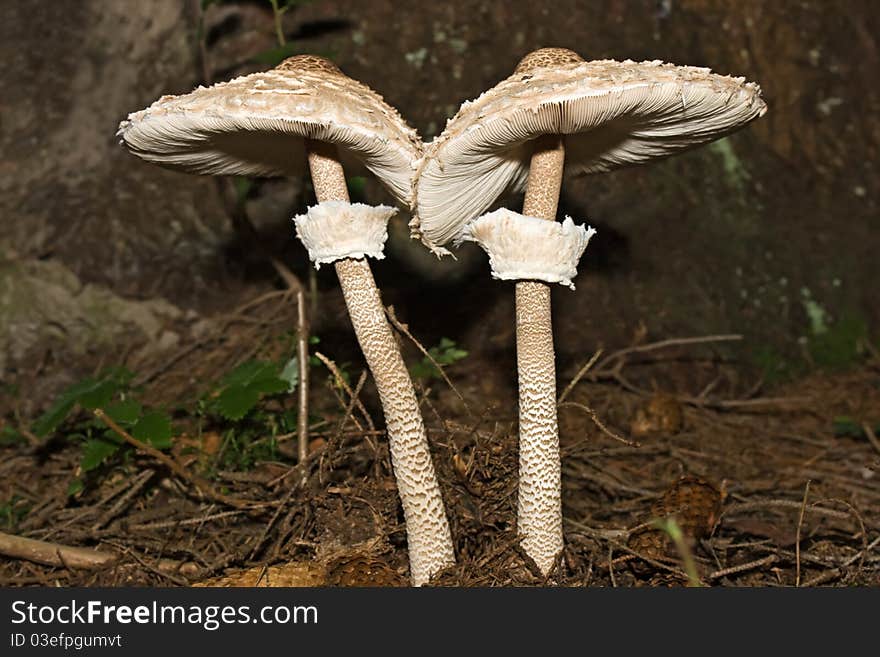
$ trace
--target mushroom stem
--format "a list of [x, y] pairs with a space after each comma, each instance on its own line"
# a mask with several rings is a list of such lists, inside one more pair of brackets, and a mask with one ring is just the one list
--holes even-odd
[[565, 150], [563, 137], [558, 135], [545, 135], [534, 141], [536, 145], [531, 160], [523, 208], [524, 215], [555, 221], [564, 168]]
[[[516, 285], [516, 330], [519, 385], [519, 411], [520, 437], [518, 515], [518, 532], [522, 539], [522, 547], [545, 575], [549, 572], [563, 547], [561, 492], [561, 466], [557, 418], [555, 357], [553, 341], [550, 286], [540, 281], [518, 281]], [[539, 139], [532, 157], [523, 209], [524, 215], [551, 220], [555, 219], [563, 173], [565, 152], [562, 136], [549, 135]]]
[[[434, 574], [454, 563], [453, 543], [430, 453], [427, 436], [412, 382], [384, 312], [384, 307], [369, 265], [365, 259], [345, 258], [334, 263], [354, 330], [377, 387], [385, 417], [393, 468], [404, 512], [407, 533], [412, 583], [417, 586], [427, 583]], [[319, 202], [349, 200], [343, 169], [337, 158], [335, 146], [309, 140], [306, 144], [313, 185]]]

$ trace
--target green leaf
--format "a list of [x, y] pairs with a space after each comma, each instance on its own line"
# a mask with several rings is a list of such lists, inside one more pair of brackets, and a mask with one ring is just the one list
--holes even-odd
[[291, 393], [295, 391], [299, 382], [299, 363], [298, 358], [295, 354], [284, 366], [279, 377], [279, 378], [287, 383], [287, 392]]
[[77, 403], [87, 408], [92, 409], [107, 405], [118, 391], [127, 385], [133, 376], [131, 372], [123, 368], [113, 368], [103, 371], [98, 378], [87, 378], [70, 386], [62, 392], [52, 405], [32, 426], [32, 430], [37, 436], [44, 437], [48, 435], [58, 427], [67, 417]]
[[68, 394], [64, 394], [57, 399], [47, 411], [36, 420], [32, 427], [33, 433], [40, 437], [45, 437], [55, 430], [58, 425], [64, 421], [77, 402], [77, 397]]
[[10, 426], [4, 426], [0, 432], [0, 446], [8, 446], [27, 442], [27, 439], [21, 433]]
[[158, 449], [169, 449], [172, 445], [172, 441], [173, 431], [170, 419], [166, 414], [160, 411], [149, 411], [142, 416], [133, 427], [132, 432], [133, 437]]
[[142, 405], [137, 401], [133, 399], [127, 399], [117, 402], [108, 404], [103, 409], [110, 418], [117, 423], [124, 426], [130, 426], [136, 422], [140, 416], [142, 409]]
[[67, 490], [67, 495], [70, 497], [74, 496], [81, 492], [84, 488], [84, 482], [79, 478], [74, 478], [70, 483]]
[[[255, 407], [263, 394], [275, 394], [289, 391], [291, 387], [290, 374], [288, 370], [295, 358], [285, 366], [285, 373], [279, 373], [279, 365], [271, 362], [253, 360], [244, 363], [228, 374], [222, 381], [225, 385], [212, 406], [222, 416], [231, 420], [240, 420]], [[293, 369], [297, 369], [294, 362]]]
[[221, 415], [227, 419], [232, 420], [240, 420], [258, 403], [260, 395], [257, 390], [248, 386], [237, 385], [226, 388], [217, 399], [217, 406]]
[[84, 472], [88, 472], [100, 466], [109, 458], [118, 451], [121, 445], [119, 443], [109, 441], [103, 438], [97, 438], [88, 440], [83, 449], [80, 466]]
[[269, 378], [277, 378], [278, 368], [276, 364], [266, 361], [250, 360], [241, 364], [223, 378], [222, 382], [225, 386], [240, 385], [247, 385], [253, 382]]
[[[452, 364], [468, 356], [468, 352], [457, 347], [455, 341], [445, 337], [435, 346], [430, 348], [428, 352], [437, 364], [443, 366]], [[411, 374], [414, 378], [424, 379], [441, 378], [441, 373], [430, 359], [426, 357], [420, 363], [416, 363], [410, 368]]]

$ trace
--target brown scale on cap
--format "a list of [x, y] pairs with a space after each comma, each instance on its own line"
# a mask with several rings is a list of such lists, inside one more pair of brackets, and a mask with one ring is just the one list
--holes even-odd
[[575, 64], [584, 62], [583, 58], [575, 52], [569, 49], [554, 47], [552, 48], [542, 48], [531, 52], [521, 59], [515, 70], [515, 74], [527, 73], [536, 69], [571, 64]]
[[344, 75], [337, 65], [325, 58], [317, 55], [307, 54], [303, 54], [290, 57], [281, 62], [276, 68], [276, 70], [281, 70], [317, 72], [324, 72], [329, 74]]

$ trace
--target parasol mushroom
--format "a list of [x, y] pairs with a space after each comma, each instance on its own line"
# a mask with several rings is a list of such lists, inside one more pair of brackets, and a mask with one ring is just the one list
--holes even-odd
[[[571, 286], [578, 262], [594, 230], [575, 225], [568, 217], [563, 223], [555, 222], [562, 175], [591, 174], [646, 162], [720, 138], [766, 112], [758, 85], [712, 73], [707, 69], [652, 62], [584, 61], [575, 51], [559, 48], [544, 48], [524, 56], [513, 74], [472, 102], [465, 102], [440, 135], [427, 146], [414, 183], [413, 235], [438, 255], [449, 253], [443, 245], [471, 240], [488, 252], [494, 278], [516, 280], [516, 317], [520, 412], [520, 446], [518, 528], [524, 549], [547, 574], [563, 547], [561, 504], [561, 470], [556, 410], [555, 366], [548, 282]], [[522, 214], [503, 209], [479, 217], [505, 192], [526, 190]]]
[[267, 176], [303, 176], [307, 162], [318, 203], [296, 218], [296, 230], [315, 265], [334, 263], [354, 329], [377, 387], [385, 416], [393, 465], [406, 522], [412, 582], [419, 587], [454, 560], [451, 536], [413, 385], [389, 325], [366, 256], [382, 258], [388, 220], [396, 208], [350, 204], [343, 166], [362, 164], [376, 176], [399, 202], [409, 204], [414, 163], [421, 157], [422, 143], [413, 129], [375, 91], [343, 74], [332, 62], [318, 56], [302, 55], [287, 59], [272, 70], [240, 77], [180, 96], [166, 96], [122, 122], [118, 133], [126, 147], [142, 159], [175, 169], [204, 174]]

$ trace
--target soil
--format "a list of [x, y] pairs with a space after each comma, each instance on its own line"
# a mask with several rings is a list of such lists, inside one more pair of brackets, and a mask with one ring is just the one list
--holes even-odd
[[[878, 104], [877, 12], [868, 0], [847, 3], [617, 0], [603, 3], [460, 0], [441, 3], [319, 0], [287, 12], [282, 29], [298, 50], [330, 55], [346, 72], [378, 89], [429, 140], [461, 103], [505, 77], [524, 53], [545, 44], [572, 47], [588, 58], [655, 59], [705, 66], [760, 82], [771, 111], [745, 130], [715, 144], [654, 165], [566, 182], [560, 212], [599, 227], [572, 291], [553, 290], [560, 392], [574, 381], [560, 408], [567, 549], [551, 576], [543, 578], [518, 546], [515, 524], [517, 461], [513, 296], [509, 285], [488, 279], [484, 255], [475, 249], [440, 264], [406, 237], [406, 215], [395, 220], [386, 260], [373, 266], [385, 300], [425, 347], [452, 338], [469, 356], [446, 369], [455, 389], [436, 379], [420, 392], [456, 546], [457, 565], [435, 578], [434, 585], [709, 586], [880, 585], [880, 361], [877, 350], [879, 260], [876, 255]], [[78, 3], [4, 3], [0, 9], [0, 104], [0, 218], [0, 429], [24, 432], [64, 387], [106, 366], [123, 364], [134, 372], [146, 404], [189, 410], [225, 372], [249, 358], [288, 358], [296, 314], [292, 295], [269, 261], [273, 255], [304, 281], [311, 278], [305, 252], [291, 236], [289, 218], [311, 202], [311, 190], [303, 181], [256, 181], [238, 207], [232, 183], [162, 171], [125, 154], [112, 137], [119, 120], [160, 96], [265, 67], [252, 57], [276, 46], [273, 16], [263, 2], [219, 2], [200, 15], [199, 2], [110, 3], [90, 0]], [[88, 569], [0, 557], [1, 585], [407, 585], [405, 538], [376, 392], [368, 378], [361, 394], [367, 414], [345, 415], [349, 400], [325, 369], [315, 367], [310, 391], [311, 453], [298, 467], [292, 437], [281, 440], [273, 458], [218, 472], [214, 439], [228, 427], [203, 426], [186, 410], [175, 410], [175, 460], [233, 500], [225, 504], [145, 453], [134, 453], [91, 475], [83, 492], [67, 495], [82, 456], [67, 423], [51, 440], [0, 445], [0, 530], [61, 545], [93, 548], [114, 558], [112, 566]], [[313, 277], [308, 309], [318, 349], [357, 378], [364, 368], [331, 267]], [[369, 178], [360, 193], [367, 202], [388, 200]], [[671, 516], [685, 536], [678, 544], [657, 522]], [[401, 335], [408, 363], [422, 360], [417, 348]], [[602, 348], [590, 370], [578, 372]]]
[[[680, 381], [695, 383], [696, 373], [724, 380], [734, 370], [714, 353], [710, 339], [699, 344], [639, 344], [602, 358], [564, 390], [560, 406], [567, 550], [553, 573], [545, 579], [520, 549], [515, 530], [517, 450], [515, 402], [503, 388], [487, 393], [484, 362], [465, 359], [447, 369], [455, 390], [440, 382], [421, 393], [435, 460], [455, 540], [458, 563], [431, 582], [439, 586], [545, 585], [676, 586], [697, 582], [712, 586], [880, 585], [880, 445], [873, 424], [880, 415], [880, 360], [845, 374], [812, 376], [763, 396], [756, 387], [748, 398], [733, 399], [652, 386], [675, 371]], [[0, 448], [0, 499], [13, 500], [6, 530], [56, 544], [89, 547], [117, 556], [113, 564], [91, 569], [7, 559], [0, 562], [0, 583], [7, 585], [268, 585], [395, 586], [408, 584], [405, 532], [374, 390], [363, 387], [364, 414], [346, 414], [348, 399], [334, 395], [330, 375], [315, 373], [311, 398], [311, 454], [303, 466], [297, 466], [291, 436], [283, 437], [276, 457], [238, 470], [211, 470], [227, 498], [217, 501], [146, 453], [135, 453], [92, 474], [83, 493], [67, 495], [82, 453], [61, 434], [51, 441]], [[152, 404], [180, 402], [193, 393], [193, 382], [248, 356], [277, 357], [293, 317], [291, 297], [283, 289], [249, 311], [257, 323], [231, 320], [222, 329], [154, 364], [145, 397]], [[177, 416], [180, 434], [171, 455], [195, 475], [217, 456], [219, 439], [204, 425], [199, 439], [187, 430], [192, 418]], [[673, 517], [685, 536], [682, 548], [655, 521]], [[279, 337], [252, 349], [257, 334]], [[685, 574], [684, 557], [693, 559], [694, 571]], [[408, 343], [408, 361], [418, 355]]]

